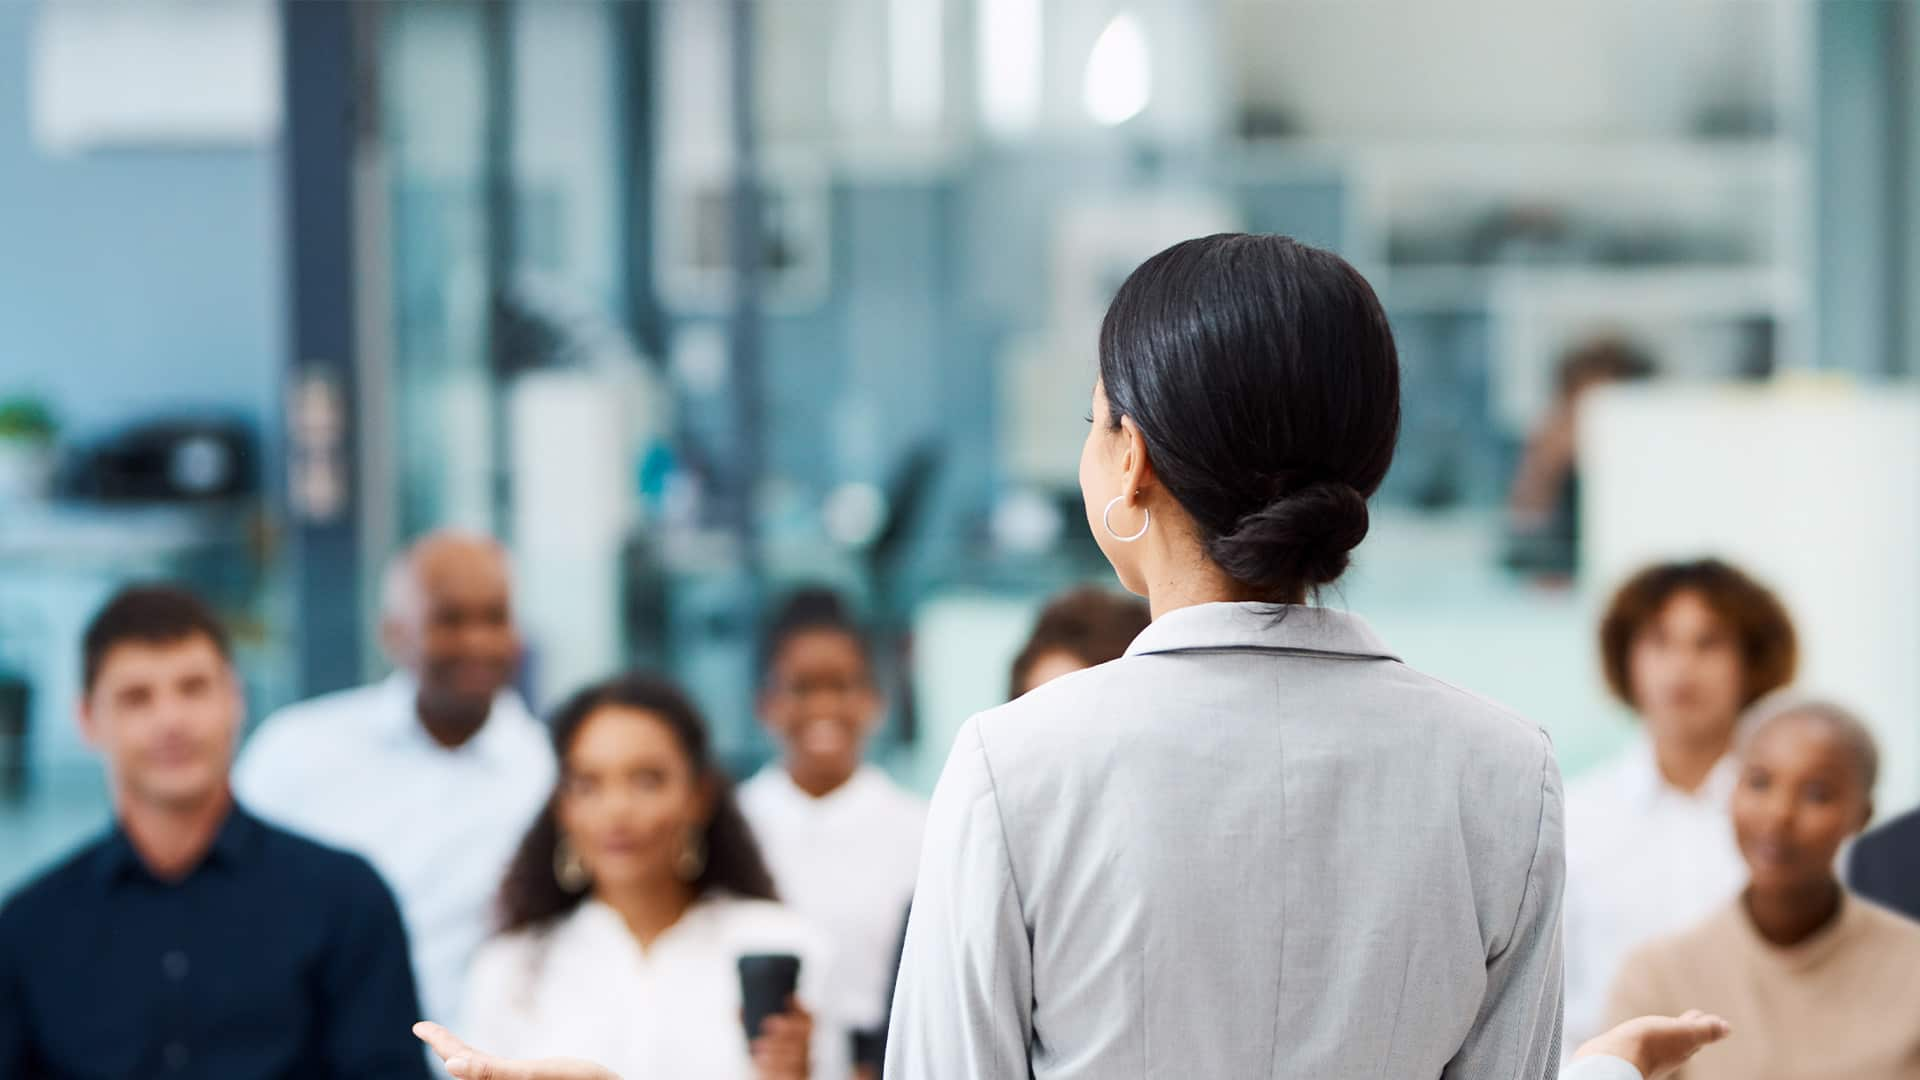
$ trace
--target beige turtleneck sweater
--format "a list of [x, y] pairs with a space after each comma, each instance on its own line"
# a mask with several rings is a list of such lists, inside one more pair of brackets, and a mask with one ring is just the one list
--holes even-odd
[[1677, 1014], [1695, 1008], [1717, 1013], [1729, 1020], [1734, 1032], [1726, 1042], [1703, 1050], [1675, 1080], [1920, 1080], [1920, 924], [1849, 894], [1835, 920], [1799, 945], [1783, 948], [1762, 939], [1739, 898], [1690, 931], [1651, 943], [1630, 955], [1614, 984], [1608, 1008], [1609, 1025], [1645, 1014]]

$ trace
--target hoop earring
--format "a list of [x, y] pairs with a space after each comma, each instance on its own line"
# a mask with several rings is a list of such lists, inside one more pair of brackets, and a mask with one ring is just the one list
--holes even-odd
[[591, 884], [591, 876], [583, 860], [563, 836], [556, 845], [554, 857], [554, 874], [556, 882], [565, 893], [574, 894], [584, 892]]
[[704, 835], [699, 830], [690, 831], [686, 841], [676, 859], [675, 870], [682, 881], [690, 883], [697, 881], [705, 870], [707, 863], [707, 849]]
[[1131, 543], [1142, 539], [1151, 528], [1151, 511], [1143, 508], [1144, 521], [1140, 529], [1130, 536], [1121, 536], [1113, 529], [1110, 519], [1111, 511], [1127, 497], [1120, 494], [1108, 502], [1102, 514], [1102, 524], [1115, 541], [1123, 543]]

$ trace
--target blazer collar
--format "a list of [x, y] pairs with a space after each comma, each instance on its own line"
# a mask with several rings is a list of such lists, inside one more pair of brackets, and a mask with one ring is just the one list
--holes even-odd
[[1350, 659], [1399, 659], [1359, 616], [1310, 606], [1223, 602], [1196, 605], [1169, 612], [1154, 621], [1127, 649], [1127, 657], [1190, 651], [1255, 650], [1314, 653]]

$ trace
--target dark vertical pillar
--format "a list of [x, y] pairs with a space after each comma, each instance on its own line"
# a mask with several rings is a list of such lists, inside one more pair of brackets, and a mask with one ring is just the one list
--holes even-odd
[[292, 590], [299, 639], [298, 690], [309, 694], [351, 685], [363, 677], [364, 620], [360, 609], [359, 476], [356, 471], [359, 424], [355, 411], [354, 164], [356, 145], [373, 121], [362, 65], [370, 62], [372, 4], [282, 0], [281, 9], [285, 119], [283, 146], [291, 348], [285, 382], [287, 466], [286, 486]]

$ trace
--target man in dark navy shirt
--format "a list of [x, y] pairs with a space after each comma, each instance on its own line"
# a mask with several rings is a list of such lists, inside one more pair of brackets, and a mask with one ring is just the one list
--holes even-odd
[[1914, 919], [1920, 919], [1920, 810], [1908, 812], [1869, 831], [1853, 844], [1848, 862], [1848, 883], [1854, 891], [1865, 898]]
[[98, 614], [86, 633], [81, 728], [105, 760], [117, 818], [109, 832], [21, 890], [0, 909], [0, 1076], [10, 1080], [177, 1077], [229, 1080], [426, 1080], [428, 1065], [408, 1032], [418, 1010], [405, 933], [387, 887], [364, 861], [262, 824], [232, 802], [227, 777], [243, 709], [223, 629], [199, 601], [176, 588], [148, 587], [124, 590]]

